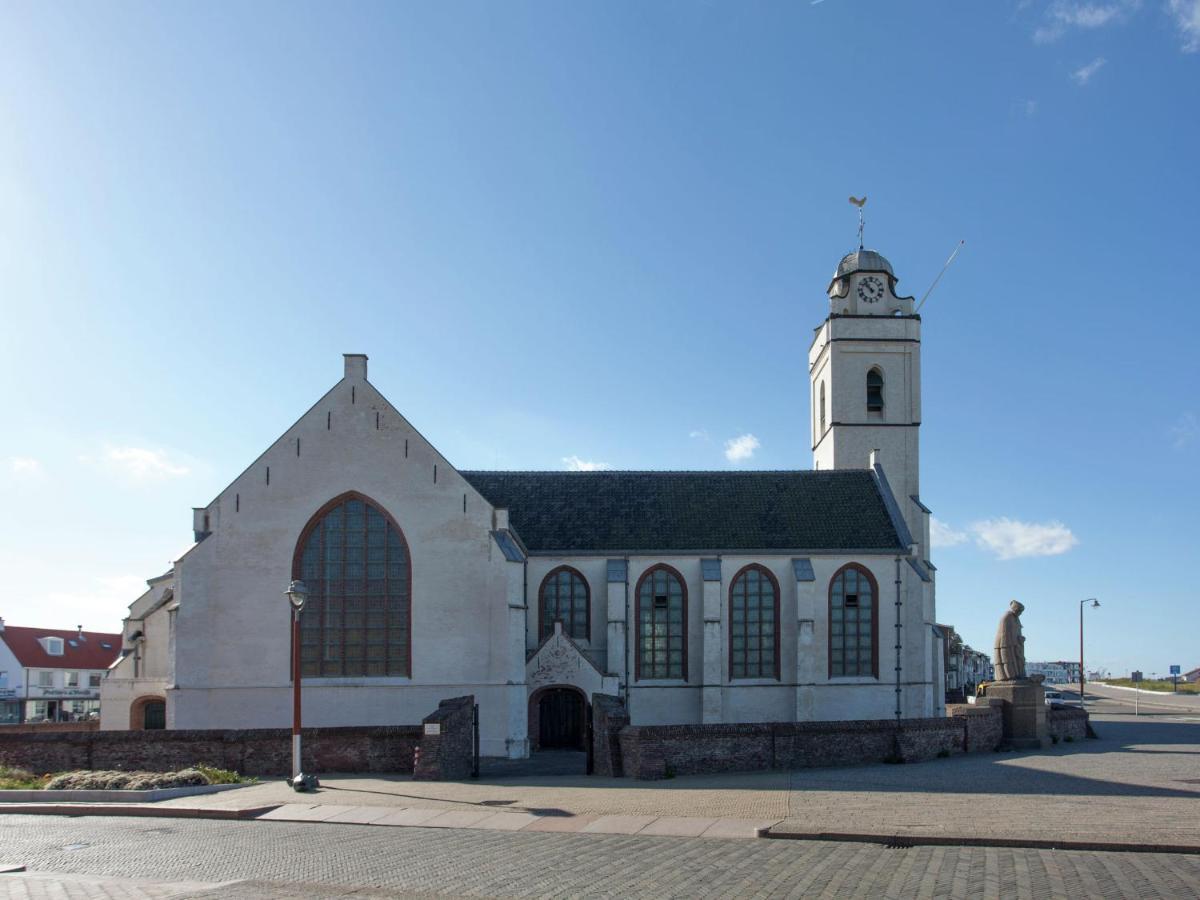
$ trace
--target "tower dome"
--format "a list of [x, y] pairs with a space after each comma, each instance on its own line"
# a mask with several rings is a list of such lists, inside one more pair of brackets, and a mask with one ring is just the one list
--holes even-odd
[[846, 275], [861, 271], [886, 272], [892, 279], [896, 280], [891, 264], [882, 254], [874, 250], [860, 249], [845, 255], [840, 261], [832, 280], [836, 280]]

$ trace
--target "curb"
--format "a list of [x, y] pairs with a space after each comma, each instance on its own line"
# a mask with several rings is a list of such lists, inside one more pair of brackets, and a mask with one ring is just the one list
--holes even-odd
[[73, 817], [90, 816], [182, 818], [226, 820], [252, 819], [281, 806], [276, 804], [243, 809], [212, 809], [177, 807], [171, 808], [140, 805], [104, 806], [91, 807], [80, 805], [50, 804], [27, 804], [8, 808], [0, 807], [0, 814], [60, 815]]
[[874, 843], [881, 844], [891, 849], [904, 849], [920, 846], [963, 846], [1032, 849], [1181, 854], [1200, 855], [1200, 845], [1184, 845], [1097, 841], [947, 836], [820, 832], [776, 832], [771, 829], [760, 829], [757, 836], [764, 839]]

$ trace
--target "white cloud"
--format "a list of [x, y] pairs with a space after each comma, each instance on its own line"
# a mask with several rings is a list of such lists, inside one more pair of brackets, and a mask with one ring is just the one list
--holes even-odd
[[1107, 63], [1106, 59], [1102, 57], [1098, 57], [1071, 73], [1070, 78], [1081, 86], [1087, 85], [1095, 74]]
[[957, 530], [935, 517], [931, 517], [930, 524], [930, 541], [934, 548], [950, 547], [961, 544], [969, 540], [968, 532]]
[[31, 457], [20, 457], [18, 456], [9, 458], [8, 465], [11, 472], [15, 475], [26, 477], [34, 477], [39, 476], [42, 472], [42, 466], [40, 461]]
[[86, 463], [97, 463], [139, 481], [148, 481], [187, 476], [191, 471], [189, 466], [171, 459], [164, 451], [132, 446], [120, 447], [108, 446], [99, 457], [81, 456], [80, 460]]
[[689, 432], [689, 438], [702, 440], [707, 442], [710, 441], [710, 437], [707, 431], [703, 429], [697, 429]]
[[1042, 23], [1033, 32], [1033, 42], [1042, 44], [1055, 42], [1072, 29], [1090, 30], [1121, 22], [1140, 7], [1142, 0], [1116, 0], [1116, 2], [1098, 3], [1078, 2], [1074, 0], [1054, 0], [1047, 9]]
[[1059, 555], [1067, 552], [1080, 542], [1062, 522], [1032, 523], [1001, 517], [977, 522], [969, 526], [979, 546], [990, 551], [1002, 560], [1030, 557]]
[[581, 459], [576, 455], [572, 455], [561, 459], [569, 471], [587, 472], [611, 470], [612, 466], [608, 463]]
[[1182, 51], [1190, 53], [1200, 52], [1200, 0], [1168, 0], [1167, 8], [1169, 13], [1174, 19], [1182, 40]]
[[1185, 411], [1169, 429], [1173, 446], [1177, 450], [1182, 449], [1196, 442], [1200, 437], [1200, 420], [1195, 413]]
[[731, 462], [740, 462], [751, 459], [756, 451], [761, 446], [758, 438], [752, 434], [745, 434], [726, 441], [724, 453], [727, 460]]
[[1038, 108], [1038, 101], [1035, 99], [1027, 99], [1020, 102], [1020, 107], [1027, 118], [1031, 118], [1036, 115]]

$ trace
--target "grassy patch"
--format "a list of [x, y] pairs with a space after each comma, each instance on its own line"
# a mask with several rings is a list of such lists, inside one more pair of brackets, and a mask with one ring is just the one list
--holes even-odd
[[25, 769], [0, 766], [0, 790], [41, 789], [44, 785], [46, 778], [37, 776]]
[[65, 790], [150, 790], [183, 787], [251, 783], [258, 779], [245, 777], [235, 772], [203, 764], [174, 772], [110, 771], [76, 771], [40, 776], [36, 776], [24, 769], [0, 767], [0, 790], [30, 789]]

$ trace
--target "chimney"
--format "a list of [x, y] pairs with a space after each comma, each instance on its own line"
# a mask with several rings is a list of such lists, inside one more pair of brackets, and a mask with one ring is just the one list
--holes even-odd
[[367, 362], [368, 358], [366, 354], [344, 354], [345, 377], [366, 380], [367, 376]]
[[82, 624], [77, 625], [77, 639], [83, 640], [84, 638]]
[[3, 617], [0, 617], [0, 632], [4, 632], [4, 621]]

